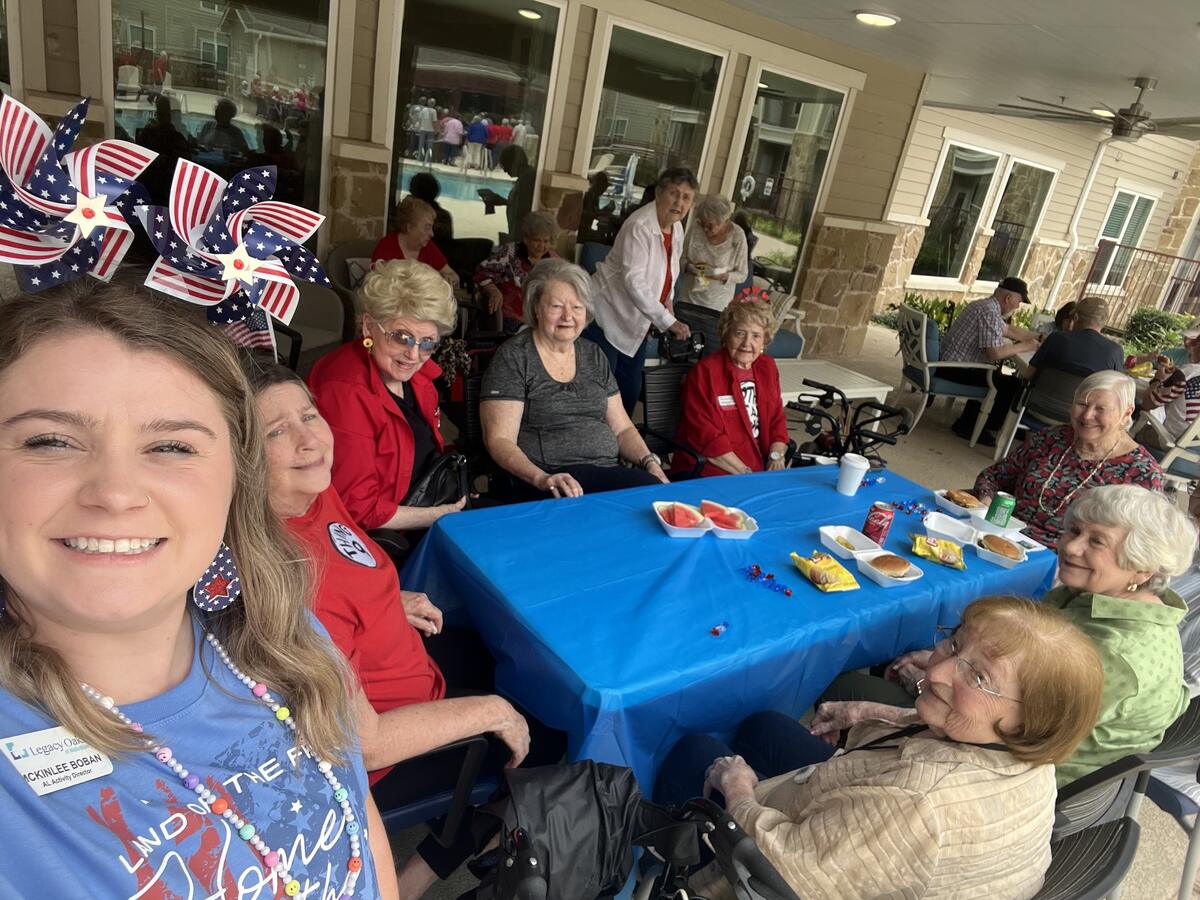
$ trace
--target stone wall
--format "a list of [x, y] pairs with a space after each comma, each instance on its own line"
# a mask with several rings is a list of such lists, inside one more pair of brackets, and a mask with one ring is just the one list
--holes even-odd
[[870, 319], [900, 227], [890, 224], [841, 219], [827, 219], [818, 226], [813, 236], [807, 263], [798, 293], [800, 310], [804, 316], [800, 329], [806, 341], [805, 356], [824, 358], [856, 355], [861, 352]]
[[386, 204], [380, 202], [380, 197], [386, 197], [388, 190], [388, 168], [386, 164], [338, 156], [332, 158], [329, 216], [330, 226], [330, 247], [351, 240], [377, 238], [386, 232]]
[[886, 265], [880, 288], [875, 300], [875, 311], [880, 312], [885, 310], [892, 304], [901, 305], [906, 292], [905, 283], [910, 276], [915, 259], [925, 233], [925, 227], [913, 224], [897, 225], [898, 232], [890, 255]]
[[1200, 150], [1192, 160], [1188, 173], [1162, 229], [1157, 251], [1178, 256], [1183, 248], [1183, 243], [1188, 236], [1193, 221], [1200, 206]]
[[[1039, 242], [1035, 239], [1028, 252], [1021, 276], [1025, 279], [1029, 287], [1030, 298], [1039, 309], [1043, 307], [1053, 285], [1066, 248]], [[1068, 299], [1061, 290], [1054, 306], [1058, 307]]]

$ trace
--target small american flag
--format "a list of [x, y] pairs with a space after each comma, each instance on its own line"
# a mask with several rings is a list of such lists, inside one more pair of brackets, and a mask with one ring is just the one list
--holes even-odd
[[1200, 376], [1195, 376], [1186, 381], [1184, 393], [1185, 409], [1185, 416], [1188, 423], [1193, 422], [1200, 414]]
[[211, 322], [218, 324], [229, 339], [235, 346], [251, 349], [265, 349], [275, 352], [274, 334], [269, 318], [262, 308], [254, 308], [245, 318], [235, 318], [242, 313], [225, 312], [226, 308], [236, 304], [221, 304], [209, 310], [208, 317]]

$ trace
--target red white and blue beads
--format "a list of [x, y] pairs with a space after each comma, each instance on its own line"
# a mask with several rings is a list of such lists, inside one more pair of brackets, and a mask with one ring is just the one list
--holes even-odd
[[764, 572], [758, 564], [753, 565], [737, 570], [745, 576], [747, 581], [757, 583], [764, 587], [787, 596], [792, 596], [792, 589], [784, 583], [777, 581], [774, 572]]
[[[269, 847], [253, 824], [241, 816], [225, 798], [210, 790], [196, 774], [188, 771], [176, 757], [169, 746], [148, 741], [148, 752], [179, 779], [184, 788], [195, 793], [213, 814], [225, 819], [242, 839], [258, 853], [266, 869], [276, 875], [285, 895], [291, 897], [299, 894], [303, 887], [283, 862], [282, 853]], [[335, 775], [331, 763], [325, 760], [317, 760], [317, 768], [327, 782], [334, 800], [342, 810], [344, 830], [348, 838], [350, 853], [346, 874], [339, 900], [347, 900], [352, 896], [362, 868], [361, 827], [356, 818], [348, 792]], [[271, 694], [266, 685], [253, 679], [238, 668], [215, 636], [206, 633], [206, 640], [235, 678], [246, 686], [254, 697], [271, 709], [275, 719], [295, 733], [296, 724], [289, 708]], [[144, 727], [127, 716], [115, 705], [114, 700], [82, 682], [81, 687], [87, 696], [114, 715], [135, 733], [142, 733]]]

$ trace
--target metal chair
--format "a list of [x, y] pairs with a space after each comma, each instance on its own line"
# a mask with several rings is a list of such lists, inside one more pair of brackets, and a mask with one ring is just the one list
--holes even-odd
[[579, 244], [578, 263], [582, 268], [590, 274], [594, 274], [599, 263], [604, 260], [612, 249], [611, 245], [588, 241]]
[[637, 427], [650, 451], [656, 453], [665, 460], [676, 452], [681, 451], [695, 458], [695, 463], [690, 470], [677, 476], [677, 480], [698, 478], [706, 463], [705, 457], [697, 451], [675, 440], [676, 431], [682, 412], [681, 394], [683, 381], [691, 367], [692, 363], [666, 363], [645, 369], [641, 399], [644, 423]]
[[1180, 883], [1179, 900], [1190, 900], [1197, 871], [1200, 867], [1200, 824], [1195, 817], [1200, 814], [1200, 805], [1187, 796], [1152, 775], [1145, 796], [1166, 813], [1172, 816], [1188, 836], [1189, 841]]
[[[982, 402], [971, 436], [970, 446], [975, 446], [995, 400], [996, 388], [993, 382], [994, 367], [990, 364], [939, 361], [940, 337], [936, 324], [931, 324], [927, 315], [906, 305], [899, 308], [899, 331], [900, 349], [903, 361], [902, 382], [908, 382], [923, 398], [916, 411], [909, 431], [914, 430], [929, 403], [936, 397], [977, 399]], [[977, 370], [984, 373], [986, 381], [984, 385], [961, 384], [939, 376], [940, 372], [951, 371]]]
[[703, 334], [705, 341], [704, 345], [705, 349], [703, 355], [718, 351], [721, 347], [719, 324], [720, 313], [715, 310], [692, 303], [681, 302], [674, 304], [674, 314], [678, 320], [687, 324], [692, 331]]
[[1018, 430], [1045, 425], [1059, 425], [1069, 422], [1075, 392], [1079, 385], [1091, 372], [1073, 368], [1062, 369], [1054, 368], [1039, 368], [1034, 377], [1013, 405], [997, 440], [993, 460], [998, 460], [1007, 455]]
[[353, 339], [355, 327], [355, 286], [351, 282], [347, 264], [349, 259], [358, 258], [371, 258], [377, 240], [356, 240], [340, 244], [332, 249], [327, 256], [324, 265], [329, 279], [343, 306], [343, 317], [342, 338], [343, 342]]
[[1113, 895], [1132, 864], [1140, 834], [1140, 827], [1133, 818], [1124, 817], [1116, 821], [1091, 827], [1051, 843], [1052, 860], [1041, 888], [1033, 900], [1096, 900]]

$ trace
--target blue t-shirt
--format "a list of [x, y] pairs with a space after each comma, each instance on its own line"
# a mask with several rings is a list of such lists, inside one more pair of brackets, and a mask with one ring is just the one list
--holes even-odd
[[468, 126], [467, 133], [467, 140], [471, 143], [486, 143], [488, 135], [487, 125], [482, 122], [473, 122]]
[[[239, 837], [229, 821], [208, 811], [200, 798], [147, 752], [112, 759], [112, 773], [39, 796], [20, 774], [13, 756], [13, 737], [54, 727], [58, 724], [0, 688], [0, 794], [4, 799], [0, 822], [0, 898], [209, 898], [266, 900], [284, 895], [277, 876], [267, 871], [258, 853]], [[203, 658], [180, 685], [150, 700], [122, 707], [123, 712], [172, 749], [178, 761], [254, 825], [270, 847], [281, 851], [290, 873], [302, 886], [299, 898], [333, 900], [342, 893], [351, 852], [341, 809], [315, 761], [293, 745], [293, 734], [219, 661], [197, 628], [196, 645]], [[348, 790], [360, 831], [362, 865], [354, 897], [377, 898], [379, 894], [368, 844], [365, 811], [367, 784], [360, 757], [355, 756], [351, 767], [334, 769], [338, 779]], [[47, 745], [47, 765], [63, 763]], [[28, 739], [15, 745], [29, 749]]]

